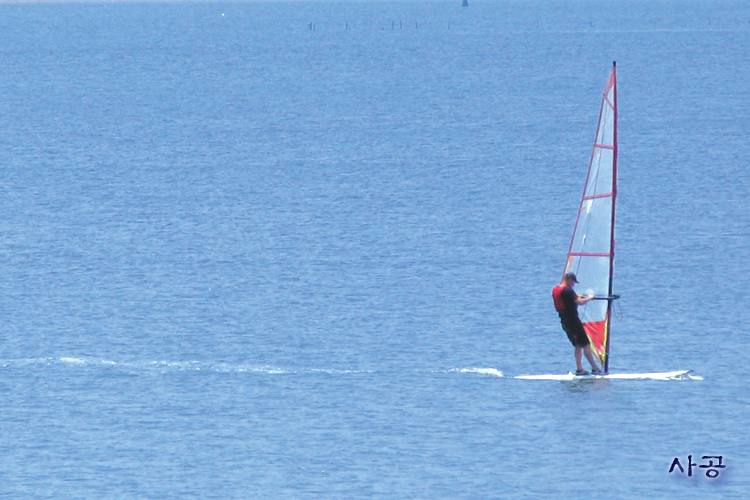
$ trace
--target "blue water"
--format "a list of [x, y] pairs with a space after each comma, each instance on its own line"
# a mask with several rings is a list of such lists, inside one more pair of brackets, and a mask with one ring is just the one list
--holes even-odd
[[[741, 1], [501, 1], [431, 2], [0, 3], [0, 497], [25, 499], [319, 499], [744, 498], [750, 486], [748, 362], [750, 311], [750, 176], [748, 169], [750, 7]], [[620, 106], [620, 172], [615, 290], [623, 296], [613, 325], [612, 372], [695, 370], [696, 380], [577, 384], [512, 379], [515, 374], [565, 373], [575, 364], [551, 303], [550, 290], [560, 276], [592, 144], [601, 95], [612, 61], [617, 59]], [[687, 456], [723, 455], [726, 468], [713, 480], [698, 467], [687, 477]], [[676, 457], [686, 473], [667, 473]]]

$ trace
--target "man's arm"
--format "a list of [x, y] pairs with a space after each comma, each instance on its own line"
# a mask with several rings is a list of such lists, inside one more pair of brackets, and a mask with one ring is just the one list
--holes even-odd
[[575, 294], [577, 295], [576, 302], [579, 305], [583, 305], [594, 299], [594, 295], [593, 294], [587, 295], [589, 296], [584, 296], [581, 294]]

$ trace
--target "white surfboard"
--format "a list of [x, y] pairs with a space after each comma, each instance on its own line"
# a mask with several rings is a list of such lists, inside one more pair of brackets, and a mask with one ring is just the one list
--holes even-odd
[[570, 372], [566, 374], [521, 375], [513, 377], [517, 379], [534, 380], [545, 380], [568, 381], [585, 380], [608, 379], [660, 380], [700, 379], [702, 378], [689, 375], [693, 370], [680, 370], [678, 371], [646, 373], [613, 373], [598, 375], [576, 375]]

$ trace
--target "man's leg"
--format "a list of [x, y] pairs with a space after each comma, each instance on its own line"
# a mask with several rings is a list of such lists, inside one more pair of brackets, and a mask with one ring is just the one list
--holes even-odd
[[593, 371], [599, 371], [599, 368], [595, 361], [594, 355], [593, 354], [590, 348], [590, 346], [586, 346], [583, 350], [587, 359], [591, 365]]
[[578, 371], [583, 371], [582, 360], [583, 348], [579, 347], [575, 347], [575, 355], [576, 367]]

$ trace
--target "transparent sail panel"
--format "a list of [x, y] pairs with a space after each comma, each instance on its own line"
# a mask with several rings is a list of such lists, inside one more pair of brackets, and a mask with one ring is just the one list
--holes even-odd
[[[575, 273], [580, 284], [576, 284], [576, 291], [586, 295], [590, 293], [599, 297], [607, 297], [609, 289], [609, 271], [610, 265], [608, 256], [601, 257], [575, 256], [570, 256], [570, 264], [568, 270]], [[594, 301], [580, 308], [582, 312], [589, 304], [602, 303], [606, 305], [606, 301]]]
[[570, 250], [571, 253], [609, 253], [611, 245], [612, 197], [585, 200], [581, 207]]
[[585, 196], [588, 197], [611, 194], [613, 190], [613, 167], [614, 153], [613, 149], [608, 149], [600, 147], [595, 147], [592, 157], [590, 175], [586, 187]]

